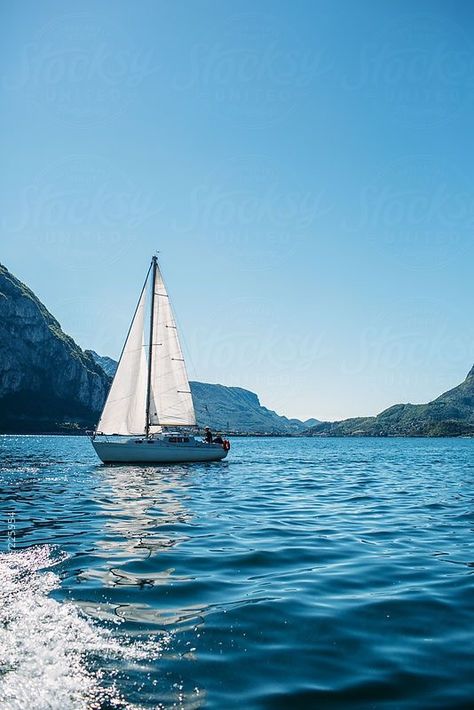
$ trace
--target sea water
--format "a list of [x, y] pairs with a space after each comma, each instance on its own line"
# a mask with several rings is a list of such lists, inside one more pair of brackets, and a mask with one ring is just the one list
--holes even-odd
[[103, 466], [85, 437], [6, 436], [0, 438], [0, 708], [47, 710], [131, 708], [472, 708], [474, 700], [474, 439], [357, 439], [253, 438], [233, 440], [229, 458], [222, 463], [161, 466]]

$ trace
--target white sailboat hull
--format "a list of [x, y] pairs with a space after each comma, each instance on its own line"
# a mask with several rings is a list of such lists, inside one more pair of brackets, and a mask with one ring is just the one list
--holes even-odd
[[210, 444], [192, 440], [188, 443], [172, 443], [158, 439], [142, 440], [129, 439], [122, 441], [109, 441], [94, 439], [92, 444], [97, 454], [103, 463], [129, 463], [152, 464], [218, 461], [224, 459], [228, 453], [221, 444]]

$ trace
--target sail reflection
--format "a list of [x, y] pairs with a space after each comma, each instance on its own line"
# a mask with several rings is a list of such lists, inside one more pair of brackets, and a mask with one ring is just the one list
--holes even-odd
[[[101, 531], [95, 541], [91, 568], [76, 570], [76, 582], [87, 582], [87, 586], [107, 588], [106, 601], [92, 604], [88, 593], [77, 603], [90, 615], [103, 620], [115, 618], [127, 623], [130, 630], [144, 627], [157, 633], [172, 630], [188, 631], [201, 625], [207, 605], [192, 596], [196, 579], [185, 572], [186, 566], [183, 562], [186, 556], [173, 550], [192, 538], [188, 527], [193, 524], [194, 512], [186, 506], [186, 499], [191, 499], [192, 475], [191, 468], [184, 466], [173, 466], [168, 469], [151, 467], [116, 466], [97, 468], [102, 485], [95, 491], [102, 496], [98, 501], [102, 522]], [[135, 595], [140, 590], [140, 598]]]
[[[109, 490], [107, 495], [98, 502], [102, 509], [105, 520], [103, 539], [98, 541], [99, 547], [107, 558], [130, 560], [130, 557], [148, 558], [157, 552], [177, 545], [188, 539], [183, 529], [192, 522], [193, 513], [182, 504], [186, 498], [187, 472], [186, 467], [174, 467], [169, 469], [134, 466], [115, 466], [101, 469], [103, 480]], [[177, 488], [181, 489], [179, 496], [175, 493]]]

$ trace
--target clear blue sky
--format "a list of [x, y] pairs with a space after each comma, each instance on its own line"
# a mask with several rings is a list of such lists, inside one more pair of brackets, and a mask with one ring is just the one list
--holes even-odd
[[474, 3], [430, 0], [255, 2], [187, 1], [44, 2], [2, 2], [0, 13], [1, 93], [1, 261], [34, 290], [80, 346], [117, 357], [151, 253], [158, 250], [182, 330], [191, 378], [252, 388], [266, 405], [290, 416], [332, 419], [372, 414], [398, 401], [426, 401], [462, 380], [474, 361], [472, 305], [473, 301], [474, 153], [473, 149]]

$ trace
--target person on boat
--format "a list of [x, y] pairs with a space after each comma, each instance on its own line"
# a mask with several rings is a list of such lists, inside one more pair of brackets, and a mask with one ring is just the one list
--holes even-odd
[[206, 425], [205, 430], [204, 439], [206, 443], [212, 443], [213, 437], [212, 438], [212, 433], [209, 427], [207, 426]]
[[224, 443], [223, 440], [221, 433], [218, 432], [216, 436], [213, 440], [213, 443], [217, 443], [222, 445]]

